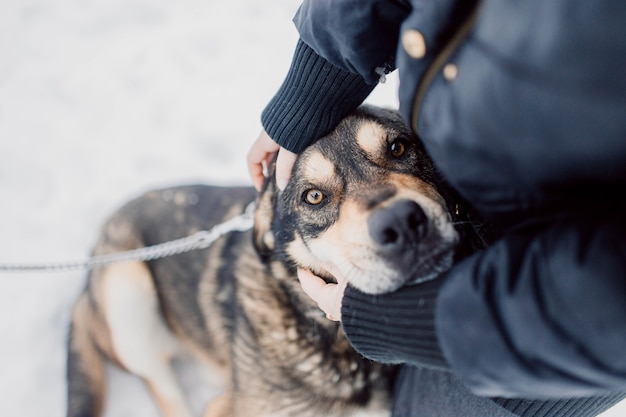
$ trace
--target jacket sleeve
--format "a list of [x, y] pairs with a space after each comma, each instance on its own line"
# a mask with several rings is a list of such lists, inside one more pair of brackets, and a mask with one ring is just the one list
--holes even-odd
[[403, 2], [387, 0], [316, 0], [303, 2], [294, 20], [301, 37], [296, 48], [290, 69], [281, 87], [264, 110], [261, 117], [262, 125], [272, 139], [288, 150], [298, 153], [316, 140], [328, 133], [346, 116], [355, 110], [369, 95], [382, 75], [393, 69], [399, 26], [409, 9]]
[[359, 74], [368, 84], [376, 84], [381, 74], [381, 70], [390, 70], [394, 65], [401, 24], [411, 11], [411, 7], [408, 2], [396, 0], [305, 0], [296, 14], [294, 20], [303, 41], [332, 64], [349, 72]]
[[488, 250], [466, 261], [451, 271], [439, 295], [436, 312], [437, 333], [444, 355], [455, 370], [477, 394], [506, 396], [517, 395], [542, 396], [585, 395], [609, 391], [626, 391], [626, 266], [626, 225], [622, 207], [611, 213], [584, 214], [563, 218], [545, 227], [538, 225], [510, 234]]
[[617, 212], [611, 216], [582, 215], [563, 219], [548, 227], [538, 225], [510, 234], [486, 250], [467, 259], [452, 269], [445, 279], [403, 288], [395, 293], [370, 297], [350, 288], [343, 299], [342, 316], [344, 328], [350, 341], [362, 354], [376, 360], [449, 369], [461, 377], [474, 393], [482, 396], [535, 398], [594, 395], [599, 393], [626, 391], [626, 265], [625, 222]]

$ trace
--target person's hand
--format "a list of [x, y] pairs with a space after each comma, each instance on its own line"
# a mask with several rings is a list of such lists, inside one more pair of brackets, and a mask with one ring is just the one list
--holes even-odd
[[297, 156], [296, 154], [281, 147], [269, 137], [269, 135], [263, 130], [248, 152], [247, 159], [249, 172], [255, 188], [260, 191], [262, 187], [264, 179], [264, 168], [267, 168], [274, 154], [278, 152], [276, 163], [276, 183], [280, 191], [284, 189], [288, 181]]
[[326, 315], [329, 320], [336, 321], [341, 321], [341, 310], [343, 297], [347, 284], [347, 280], [339, 280], [337, 284], [331, 283], [327, 283], [306, 269], [298, 269], [297, 274], [303, 289], [305, 293], [317, 303], [320, 308]]

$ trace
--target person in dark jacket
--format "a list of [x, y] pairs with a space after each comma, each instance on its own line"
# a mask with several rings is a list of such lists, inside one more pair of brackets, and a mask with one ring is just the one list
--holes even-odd
[[[421, 139], [440, 172], [476, 210], [504, 233], [493, 245], [455, 265], [444, 277], [373, 298], [354, 289], [324, 284], [306, 270], [298, 272], [305, 289], [331, 317], [339, 318], [351, 343], [363, 355], [377, 361], [405, 364], [399, 380], [394, 415], [480, 415], [569, 416], [595, 415], [624, 396], [626, 385], [626, 201], [626, 66], [626, 5], [616, 1], [542, 0], [513, 1], [507, 0], [464, 1], [456, 0], [305, 0], [294, 19], [300, 36], [286, 80], [262, 114], [263, 131], [248, 153], [248, 163], [255, 186], [262, 181], [261, 162], [278, 151], [277, 174], [280, 184], [286, 183], [295, 155], [329, 131], [364, 100], [383, 76], [398, 67], [400, 112]], [[460, 414], [445, 405], [445, 395], [457, 395], [469, 403]], [[513, 398], [545, 399], [541, 401], [526, 401]]]

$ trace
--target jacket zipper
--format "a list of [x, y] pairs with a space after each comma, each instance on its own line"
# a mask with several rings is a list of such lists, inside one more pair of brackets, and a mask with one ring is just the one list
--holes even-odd
[[439, 73], [448, 62], [451, 56], [457, 51], [460, 46], [467, 38], [475, 25], [480, 7], [480, 1], [459, 27], [458, 29], [428, 67], [419, 83], [414, 96], [411, 114], [411, 126], [414, 132], [419, 133], [418, 128], [419, 114], [427, 91]]

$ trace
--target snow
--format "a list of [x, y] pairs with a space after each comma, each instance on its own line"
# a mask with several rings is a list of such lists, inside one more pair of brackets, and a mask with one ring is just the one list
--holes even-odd
[[[40, 0], [4, 1], [0, 2], [0, 231], [0, 263], [54, 262], [86, 258], [104, 218], [126, 200], [146, 190], [179, 183], [250, 184], [244, 156], [260, 130], [259, 114], [284, 78], [298, 36], [290, 21], [300, 1], [200, 0]], [[53, 417], [65, 415], [65, 340], [71, 305], [84, 284], [85, 272], [0, 274], [0, 415], [30, 417], [46, 415]], [[156, 409], [141, 381], [110, 366], [106, 416], [157, 416]], [[199, 414], [206, 401], [221, 392], [217, 377], [189, 360], [181, 360], [177, 365], [194, 410]], [[395, 107], [396, 79], [390, 76], [390, 81], [376, 90], [369, 102]], [[619, 410], [605, 416], [618, 416]]]

